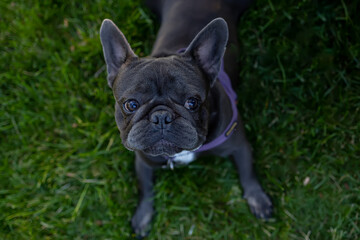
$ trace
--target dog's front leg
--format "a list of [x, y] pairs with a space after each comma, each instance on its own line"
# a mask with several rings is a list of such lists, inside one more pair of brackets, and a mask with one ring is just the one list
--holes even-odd
[[150, 229], [150, 224], [154, 213], [153, 202], [154, 193], [153, 190], [154, 170], [144, 162], [146, 161], [143, 158], [140, 153], [136, 152], [135, 162], [136, 172], [138, 180], [139, 190], [139, 202], [135, 213], [132, 219], [132, 226], [134, 231], [138, 237], [145, 237]]
[[253, 160], [250, 145], [247, 140], [243, 138], [237, 148], [232, 155], [238, 171], [241, 184], [243, 188], [244, 193], [244, 197], [247, 201], [251, 211], [257, 218], [261, 218], [266, 219], [270, 218], [272, 213], [272, 204], [270, 199], [263, 190], [260, 184], [257, 179], [256, 175], [253, 168]]

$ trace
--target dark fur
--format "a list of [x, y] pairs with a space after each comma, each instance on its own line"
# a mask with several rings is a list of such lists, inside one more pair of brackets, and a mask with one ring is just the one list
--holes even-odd
[[[115, 116], [124, 146], [136, 153], [135, 163], [139, 184], [140, 201], [132, 220], [133, 229], [138, 236], [146, 236], [154, 212], [153, 203], [153, 183], [154, 169], [167, 163], [165, 156], [172, 156], [184, 150], [191, 151], [219, 136], [226, 128], [232, 116], [231, 104], [221, 85], [216, 79], [223, 56], [226, 70], [236, 87], [238, 72], [236, 61], [237, 46], [236, 31], [238, 18], [248, 6], [248, 1], [212, 0], [156, 0], [148, 2], [149, 7], [155, 11], [161, 20], [161, 26], [151, 56], [141, 59], [136, 56], [120, 30], [109, 20], [104, 20], [100, 33], [108, 72], [108, 84], [112, 88], [116, 100], [115, 107]], [[253, 171], [250, 146], [240, 123], [233, 135], [223, 144], [205, 153], [232, 157], [237, 167], [244, 192], [244, 197], [248, 200], [249, 206], [254, 215], [261, 218], [269, 218], [272, 211], [272, 203], [262, 189]], [[139, 104], [139, 108], [134, 112], [128, 112], [123, 104], [130, 99], [135, 99]], [[188, 110], [184, 103], [193, 96], [199, 100], [200, 106], [195, 110]], [[189, 46], [185, 53], [177, 53], [178, 49]], [[223, 17], [227, 23], [222, 19], [211, 20], [218, 17]], [[226, 43], [228, 49], [224, 55]]]

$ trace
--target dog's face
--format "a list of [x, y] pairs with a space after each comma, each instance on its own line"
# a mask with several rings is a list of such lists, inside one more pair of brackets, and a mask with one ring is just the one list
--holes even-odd
[[195, 38], [185, 52], [161, 58], [145, 58], [141, 59], [136, 56], [120, 31], [110, 20], [104, 20], [101, 30], [101, 39], [108, 71], [108, 84], [112, 88], [116, 102], [115, 106], [116, 112], [116, 120], [124, 146], [131, 150], [137, 150], [153, 156], [164, 155], [171, 156], [184, 150], [192, 151], [198, 148], [205, 142], [208, 129], [209, 110], [208, 97], [209, 91], [217, 76], [227, 40], [227, 31], [226, 22], [219, 20], [215, 20], [203, 29]]
[[151, 155], [161, 155], [165, 154], [171, 156], [183, 150], [193, 150], [197, 148], [204, 142], [207, 131], [208, 108], [207, 105], [207, 95], [209, 88], [208, 82], [201, 72], [183, 57], [179, 56], [171, 56], [171, 57], [152, 59], [138, 59], [133, 61], [126, 67], [121, 70], [113, 85], [113, 91], [116, 101], [116, 120], [121, 133], [122, 142], [128, 149], [135, 150], [140, 150]]

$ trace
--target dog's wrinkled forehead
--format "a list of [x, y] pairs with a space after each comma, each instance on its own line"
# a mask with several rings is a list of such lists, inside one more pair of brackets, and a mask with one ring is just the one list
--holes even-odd
[[139, 59], [133, 62], [124, 67], [115, 81], [113, 88], [114, 95], [117, 100], [135, 99], [143, 101], [149, 101], [155, 98], [170, 98], [174, 101], [182, 102], [187, 98], [195, 96], [203, 100], [205, 99], [208, 86], [206, 79], [199, 69], [188, 61], [179, 56], [168, 56], [170, 57], [158, 58]]

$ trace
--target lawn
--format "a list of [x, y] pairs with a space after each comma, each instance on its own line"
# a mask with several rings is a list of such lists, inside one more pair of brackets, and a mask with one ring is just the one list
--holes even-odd
[[[156, 214], [149, 239], [360, 239], [360, 19], [358, 11], [360, 4], [356, 1], [273, 1], [258, 0], [242, 17], [238, 30], [240, 42], [241, 85], [237, 90], [239, 97], [239, 107], [254, 153], [258, 175], [266, 191], [272, 198], [275, 210], [273, 219], [268, 222], [258, 220], [251, 215], [244, 200], [235, 170], [230, 160], [217, 158], [202, 158], [185, 168], [157, 172], [156, 195]], [[137, 203], [137, 188], [133, 163], [134, 154], [122, 146], [113, 116], [114, 99], [106, 81], [106, 72], [99, 36], [99, 29], [103, 18], [111, 18], [121, 29], [139, 56], [149, 55], [159, 23], [140, 1], [112, 1], [96, 0], [91, 2], [37, 0], [27, 1], [5, 1], [0, 4], [0, 239], [67, 239], [132, 239], [130, 220]]]

